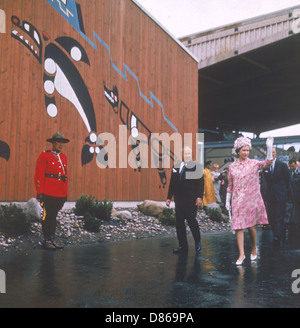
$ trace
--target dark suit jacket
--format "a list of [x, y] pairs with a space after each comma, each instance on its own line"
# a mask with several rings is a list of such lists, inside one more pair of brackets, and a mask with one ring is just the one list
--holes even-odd
[[[173, 195], [174, 197], [175, 206], [179, 205], [190, 206], [194, 206], [197, 198], [203, 198], [204, 184], [203, 170], [201, 169], [200, 165], [194, 162], [190, 162], [187, 166], [181, 178], [179, 172], [180, 168], [173, 167], [171, 177], [167, 199], [172, 199]], [[189, 174], [194, 175], [194, 179], [189, 179]]]
[[289, 198], [288, 200], [293, 203], [293, 202], [299, 204], [300, 202], [300, 170], [297, 168], [294, 172], [290, 171], [291, 178], [290, 179], [289, 194]]
[[269, 168], [263, 170], [262, 179], [262, 187], [265, 200], [269, 202], [274, 200], [278, 202], [286, 202], [288, 197], [288, 191], [290, 179], [290, 175], [288, 165], [276, 159], [275, 165], [273, 173], [271, 172]]

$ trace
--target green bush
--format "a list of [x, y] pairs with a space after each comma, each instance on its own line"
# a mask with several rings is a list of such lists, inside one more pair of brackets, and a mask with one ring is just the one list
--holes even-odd
[[95, 201], [95, 204], [93, 210], [93, 214], [99, 219], [105, 221], [110, 219], [113, 207], [113, 203], [105, 199], [101, 201]]
[[76, 200], [75, 207], [75, 215], [79, 216], [83, 216], [85, 213], [90, 212], [90, 213], [92, 212], [95, 205], [95, 197], [90, 195], [91, 196], [89, 196], [82, 194], [80, 198]]
[[109, 220], [110, 219], [113, 206], [113, 203], [105, 199], [101, 201], [96, 200], [94, 196], [91, 195], [89, 196], [82, 194], [80, 198], [76, 201], [75, 206], [75, 215], [79, 216], [83, 216], [84, 226], [87, 231], [94, 232], [98, 232], [100, 227], [101, 221]]
[[158, 219], [161, 223], [163, 225], [175, 226], [176, 224], [176, 218], [174, 210], [171, 208], [164, 208], [163, 212], [158, 215]]
[[99, 232], [100, 228], [100, 224], [101, 224], [100, 220], [96, 217], [95, 217], [89, 212], [85, 212], [83, 218], [84, 225], [84, 229], [90, 232]]
[[219, 222], [219, 223], [223, 221], [223, 217], [221, 213], [218, 209], [206, 208], [206, 213], [212, 221], [214, 221]]
[[11, 236], [17, 236], [25, 234], [29, 232], [30, 231], [31, 221], [21, 209], [16, 207], [16, 205], [12, 204], [10, 205], [1, 205], [0, 208], [0, 231], [6, 235]]

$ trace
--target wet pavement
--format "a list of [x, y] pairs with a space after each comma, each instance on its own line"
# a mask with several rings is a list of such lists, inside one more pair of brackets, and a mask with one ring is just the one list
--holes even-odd
[[292, 276], [292, 272], [300, 268], [300, 238], [296, 235], [279, 248], [272, 245], [272, 232], [258, 229], [258, 243], [259, 254], [257, 262], [250, 262], [250, 236], [245, 232], [247, 258], [242, 267], [235, 267], [235, 261], [238, 255], [235, 236], [231, 232], [202, 234], [203, 249], [199, 255], [195, 254], [192, 237], [189, 237], [189, 252], [185, 254], [173, 254], [171, 250], [177, 246], [177, 239], [171, 238], [145, 239], [92, 245], [81, 247], [67, 247], [61, 251], [53, 251], [36, 250], [26, 253], [3, 254], [0, 259], [0, 269], [6, 273], [6, 293], [0, 294], [0, 307], [34, 307], [83, 308], [88, 307], [115, 308], [199, 308], [218, 307], [222, 308], [269, 307], [300, 307], [300, 280]]

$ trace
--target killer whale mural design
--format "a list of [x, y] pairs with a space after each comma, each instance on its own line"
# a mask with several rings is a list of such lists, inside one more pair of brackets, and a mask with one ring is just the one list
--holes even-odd
[[26, 21], [21, 22], [18, 17], [12, 16], [11, 20], [13, 24], [13, 27], [11, 35], [32, 53], [39, 63], [43, 64], [44, 74], [44, 81], [45, 103], [47, 114], [51, 117], [56, 117], [58, 113], [58, 109], [55, 102], [56, 92], [73, 104], [85, 125], [89, 135], [85, 140], [89, 145], [84, 145], [82, 149], [82, 165], [90, 162], [93, 157], [92, 147], [96, 142], [97, 138], [96, 127], [96, 118], [93, 103], [86, 85], [75, 64], [81, 62], [90, 65], [86, 52], [79, 42], [72, 38], [68, 37], [60, 37], [51, 42], [46, 45], [43, 57], [43, 41], [47, 43], [50, 39], [49, 33], [43, 32], [43, 39], [37, 29], [30, 23]]
[[[81, 118], [88, 132], [88, 136], [85, 138], [81, 153], [81, 162], [82, 166], [90, 163], [103, 147], [98, 145], [97, 127], [95, 111], [92, 100], [85, 82], [77, 68], [75, 63], [82, 62], [90, 66], [89, 59], [85, 50], [77, 40], [67, 36], [59, 37], [52, 41], [48, 33], [44, 31], [40, 34], [33, 24], [27, 21], [22, 21], [16, 16], [12, 16], [11, 19], [13, 26], [11, 35], [29, 50], [41, 65], [44, 71], [43, 77], [45, 100], [46, 113], [51, 117], [56, 117], [59, 110], [55, 100], [58, 94], [68, 100], [74, 106]], [[113, 85], [112, 89], [107, 88], [104, 81], [104, 95], [115, 113], [119, 114], [121, 122], [126, 125], [132, 137], [138, 140], [139, 131], [150, 136], [151, 132], [145, 123], [141, 121], [135, 113], [128, 108], [124, 101], [120, 101], [117, 86]], [[88, 39], [85, 34], [80, 5], [73, 0], [64, 1], [58, 0], [53, 2], [52, 0], [45, 0], [49, 3], [74, 27], [95, 50], [98, 50], [97, 41], [110, 53], [110, 48], [94, 31], [95, 43]], [[163, 120], [175, 131], [178, 132], [176, 128], [167, 118], [162, 104], [151, 91], [149, 100], [140, 90], [138, 78], [124, 63], [124, 72], [118, 69], [114, 63], [110, 54], [111, 66], [127, 81], [127, 73], [132, 75], [137, 82], [139, 93], [142, 98], [153, 108], [155, 102], [161, 110]], [[160, 178], [161, 184], [160, 188], [165, 187], [167, 180], [165, 170], [161, 169], [157, 166], [158, 173]], [[157, 161], [162, 163], [162, 153], [157, 154]], [[137, 148], [136, 159], [137, 163], [141, 160], [140, 155]], [[175, 161], [174, 154], [168, 149], [171, 160]], [[134, 148], [138, 147], [138, 143]]]

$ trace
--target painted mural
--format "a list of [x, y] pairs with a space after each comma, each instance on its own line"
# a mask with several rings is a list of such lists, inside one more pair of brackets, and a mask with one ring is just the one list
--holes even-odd
[[[0, 158], [2, 158], [8, 161], [10, 157], [10, 149], [9, 145], [5, 142], [0, 140]], [[1, 9], [0, 10], [0, 33], [6, 33], [6, 16], [5, 12]], [[0, 125], [5, 122], [3, 121], [1, 121], [0, 124]]]
[[10, 156], [10, 149], [9, 145], [5, 142], [0, 140], [0, 157], [6, 160], [7, 161], [9, 160]]
[[[10, 149], [9, 145], [5, 142], [0, 140], [0, 158], [2, 158], [6, 160], [7, 161], [9, 160], [10, 156]], [[4, 121], [1, 121], [0, 124], [1, 125]]]
[[[41, 65], [43, 72], [43, 84], [40, 91], [44, 93], [45, 105], [45, 114], [52, 118], [56, 117], [61, 109], [57, 105], [57, 97], [62, 97], [71, 103], [74, 109], [81, 119], [87, 131], [86, 139], [82, 140], [81, 166], [89, 165], [94, 159], [102, 165], [107, 165], [107, 153], [103, 155], [104, 147], [99, 135], [102, 131], [97, 131], [97, 123], [93, 101], [83, 77], [77, 67], [78, 62], [91, 66], [86, 50], [77, 40], [67, 36], [62, 36], [52, 39], [47, 31], [38, 31], [32, 23], [17, 16], [11, 16], [12, 27], [11, 36], [30, 51], [33, 56]], [[109, 54], [111, 67], [127, 82], [129, 74], [136, 82], [139, 95], [151, 108], [159, 108], [163, 120], [173, 132], [179, 132], [174, 124], [168, 119], [162, 102], [149, 90], [149, 98], [142, 93], [139, 84], [139, 78], [124, 62], [122, 71], [113, 62], [110, 48], [97, 33], [93, 33], [94, 41], [90, 40], [86, 35], [80, 5], [74, 0], [44, 0], [66, 20], [88, 43], [99, 54], [104, 51]], [[137, 164], [135, 171], [140, 172], [142, 166], [139, 145], [143, 142], [150, 142], [151, 133], [160, 131], [151, 131], [146, 122], [141, 120], [137, 114], [126, 105], [126, 95], [119, 95], [118, 85], [108, 85], [104, 80], [102, 84], [102, 95], [106, 100], [110, 109], [118, 116], [120, 124], [125, 126], [135, 141], [131, 147], [135, 154], [135, 160]], [[165, 169], [161, 168], [163, 159], [162, 151], [156, 154], [157, 170], [161, 184], [158, 188], [165, 188], [167, 181]], [[0, 140], [0, 156], [8, 161], [10, 156], [10, 146]], [[172, 161], [177, 161], [174, 154], [169, 148], [167, 151]], [[140, 132], [147, 136], [147, 141], [138, 139]], [[102, 156], [98, 156], [101, 152]]]
[[[91, 144], [95, 144], [97, 138], [95, 113], [92, 100], [83, 79], [76, 67], [76, 62], [81, 61], [90, 66], [89, 60], [85, 51], [81, 45], [75, 40], [69, 37], [59, 37], [52, 42], [47, 32], [42, 32], [43, 40], [38, 30], [30, 23], [26, 21], [21, 22], [18, 17], [12, 16], [11, 20], [13, 25], [11, 35], [29, 50], [42, 66], [44, 70], [44, 76], [43, 80], [44, 84], [45, 106], [47, 114], [51, 117], [56, 117], [58, 113], [58, 109], [55, 102], [56, 92], [61, 96], [65, 98], [72, 103], [83, 121], [89, 134], [85, 140]], [[88, 163], [90, 157], [89, 146], [88, 149], [84, 146], [82, 150], [82, 164]], [[43, 41], [46, 45], [43, 48]]]

